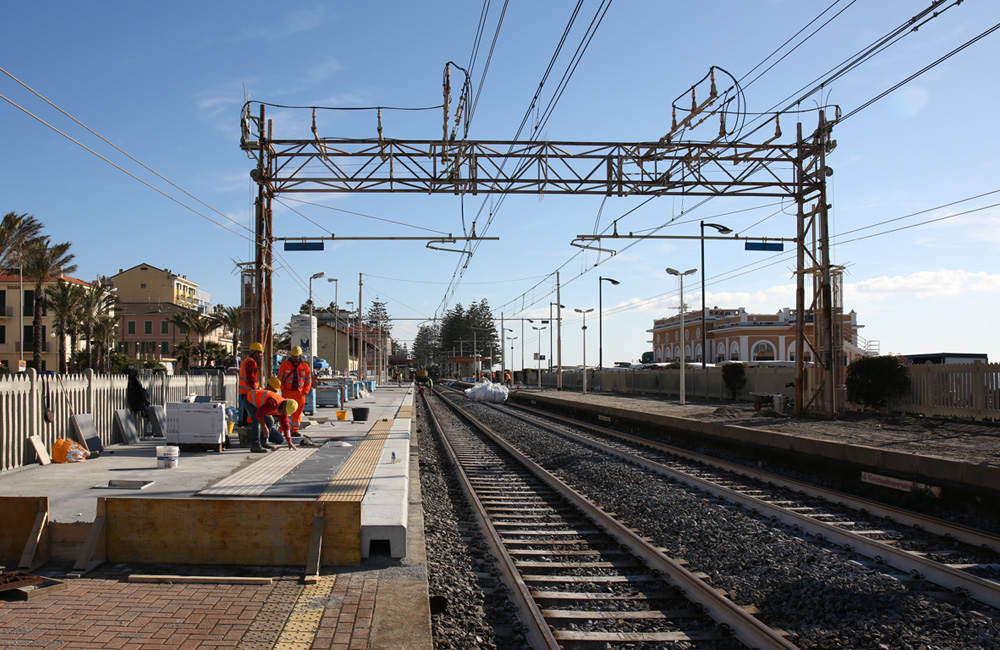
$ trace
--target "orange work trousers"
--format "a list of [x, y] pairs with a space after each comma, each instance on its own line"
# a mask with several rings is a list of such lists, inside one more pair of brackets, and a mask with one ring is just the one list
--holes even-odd
[[300, 424], [305, 402], [306, 395], [299, 391], [293, 390], [283, 389], [281, 395], [287, 399], [294, 399], [298, 404], [297, 410], [289, 416], [290, 422], [290, 436], [299, 436]]

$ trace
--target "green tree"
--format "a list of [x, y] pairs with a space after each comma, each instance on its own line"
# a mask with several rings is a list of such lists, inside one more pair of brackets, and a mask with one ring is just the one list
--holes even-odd
[[32, 322], [33, 330], [33, 351], [32, 366], [37, 370], [41, 370], [41, 355], [43, 351], [42, 314], [44, 304], [43, 289], [45, 282], [58, 278], [76, 270], [76, 265], [71, 263], [75, 255], [68, 252], [71, 244], [67, 242], [51, 245], [48, 237], [33, 239], [25, 249], [24, 260], [24, 275], [33, 284], [35, 297]]
[[111, 293], [106, 290], [100, 280], [91, 284], [91, 289], [87, 291], [81, 304], [79, 319], [86, 342], [86, 350], [85, 363], [87, 368], [96, 368], [94, 357], [94, 328], [99, 319], [103, 316], [112, 314], [117, 304], [117, 298]]
[[92, 331], [92, 335], [97, 344], [98, 353], [96, 363], [97, 368], [99, 372], [108, 372], [111, 368], [111, 344], [115, 341], [118, 327], [118, 320], [114, 315], [105, 313], [99, 316], [93, 326]]
[[13, 212], [8, 212], [0, 221], [0, 269], [9, 269], [15, 267], [22, 261], [25, 248], [31, 241], [39, 238], [41, 233], [42, 225], [35, 217], [25, 214], [19, 215]]
[[847, 397], [849, 401], [879, 410], [886, 406], [892, 398], [903, 396], [909, 391], [910, 383], [909, 368], [907, 362], [901, 357], [886, 355], [881, 356], [860, 357], [848, 366], [846, 381]]
[[199, 335], [199, 347], [201, 360], [201, 364], [205, 365], [207, 353], [205, 338], [207, 335], [218, 329], [219, 325], [209, 318], [199, 316], [198, 314], [194, 314], [190, 322], [190, 326], [192, 331]]
[[467, 311], [461, 304], [457, 304], [445, 313], [441, 323], [439, 337], [441, 351], [467, 352], [467, 356], [488, 354], [500, 349], [495, 324], [487, 300], [483, 299], [478, 303], [472, 303]]
[[242, 311], [240, 307], [236, 306], [227, 307], [222, 305], [218, 305], [213, 313], [210, 317], [217, 327], [232, 333], [233, 351], [234, 356], [240, 353], [240, 346], [242, 338]]
[[729, 391], [733, 400], [737, 399], [739, 391], [743, 389], [747, 382], [745, 366], [741, 363], [727, 363], [722, 366], [722, 375], [724, 384]]
[[45, 303], [52, 311], [53, 323], [57, 331], [59, 342], [59, 349], [58, 353], [59, 367], [58, 372], [64, 375], [67, 371], [66, 337], [69, 330], [74, 329], [85, 297], [86, 289], [79, 285], [64, 281], [60, 281], [54, 286], [49, 287], [45, 292], [44, 299]]
[[186, 369], [190, 367], [192, 358], [196, 357], [198, 353], [197, 344], [192, 343], [188, 337], [174, 346], [174, 355], [178, 362], [181, 369]]
[[437, 362], [441, 348], [440, 341], [440, 326], [436, 324], [431, 325], [420, 325], [413, 343], [413, 355], [416, 360], [419, 367], [426, 368]]
[[378, 327], [387, 332], [391, 332], [393, 325], [385, 303], [375, 299], [369, 307], [366, 317], [366, 322]]

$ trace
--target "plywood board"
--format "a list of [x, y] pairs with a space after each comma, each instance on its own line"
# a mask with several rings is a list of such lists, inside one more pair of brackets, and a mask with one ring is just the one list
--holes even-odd
[[152, 405], [147, 409], [152, 426], [152, 432], [155, 437], [166, 437], [166, 414], [164, 406]]
[[51, 459], [44, 443], [43, 443], [39, 435], [32, 435], [27, 438], [34, 449], [41, 465], [45, 466], [51, 463]]
[[2, 525], [0, 525], [0, 562], [19, 562], [26, 545], [35, 526], [39, 512], [48, 512], [48, 497], [30, 497], [2, 496], [0, 500], [0, 513], [2, 513]]
[[108, 497], [99, 500], [104, 504], [107, 526], [107, 560], [114, 562], [137, 562], [234, 565], [306, 566], [314, 518], [323, 515], [325, 522], [321, 557], [324, 565], [348, 566], [360, 564], [360, 503], [321, 503], [316, 501], [134, 498]]
[[114, 428], [119, 434], [124, 444], [137, 444], [140, 439], [138, 431], [132, 418], [131, 413], [128, 409], [114, 410]]
[[[82, 445], [90, 451], [101, 451], [103, 450], [92, 414], [75, 414], [71, 416], [71, 429], [75, 441]], [[90, 447], [91, 442], [97, 445], [95, 447]]]

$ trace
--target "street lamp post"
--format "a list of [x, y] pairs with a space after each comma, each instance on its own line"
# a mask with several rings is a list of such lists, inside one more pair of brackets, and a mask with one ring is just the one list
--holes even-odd
[[347, 338], [348, 342], [347, 361], [345, 371], [345, 375], [349, 375], [350, 365], [350, 342], [351, 338], [350, 333], [351, 316], [353, 312], [354, 301], [345, 301], [345, 304], [349, 306], [347, 321], [347, 327], [346, 327], [348, 334]]
[[681, 351], [680, 396], [680, 405], [685, 405], [685, 373], [686, 357], [684, 349], [685, 341], [685, 322], [684, 318], [685, 314], [683, 290], [683, 277], [695, 273], [698, 269], [689, 269], [683, 273], [671, 268], [665, 269], [668, 274], [676, 276], [680, 278], [680, 334]]
[[311, 276], [309, 280], [309, 302], [310, 308], [309, 312], [310, 318], [309, 324], [310, 328], [309, 359], [309, 369], [311, 375], [314, 371], [314, 358], [316, 342], [313, 330], [314, 322], [314, 311], [312, 287], [312, 280], [324, 278], [327, 274], [322, 271]]
[[334, 347], [334, 357], [333, 368], [337, 368], [339, 345], [339, 313], [340, 309], [338, 299], [339, 283], [337, 278], [328, 278], [328, 282], [331, 282], [335, 284], [335, 298], [334, 302], [335, 312], [335, 328]]
[[582, 327], [583, 337], [583, 365], [582, 369], [583, 373], [582, 390], [583, 394], [585, 395], [587, 391], [587, 381], [586, 350], [586, 314], [594, 311], [594, 308], [590, 308], [585, 310], [578, 309], [574, 309], [574, 311], [583, 315], [583, 323]]
[[603, 277], [599, 277], [599, 306], [598, 310], [599, 316], [599, 359], [598, 370], [603, 369], [603, 319], [602, 296], [603, 282], [607, 281], [616, 286], [620, 284], [620, 282], [611, 278]]
[[553, 332], [555, 328], [552, 326], [553, 320], [552, 307], [557, 306], [564, 309], [566, 307], [556, 302], [549, 302], [550, 314], [549, 322], [550, 342], [550, 352], [548, 362], [549, 371], [551, 371], [553, 366]]
[[723, 225], [701, 221], [700, 226], [701, 262], [702, 273], [701, 290], [701, 303], [702, 308], [701, 317], [701, 327], [703, 348], [702, 351], [702, 364], [703, 370], [706, 366], [706, 360], [708, 355], [707, 344], [706, 317], [707, 305], [706, 306], [705, 284], [706, 280], [705, 265], [704, 228], [708, 226], [717, 230], [720, 234], [725, 235], [733, 232], [731, 229]]
[[[511, 366], [513, 366], [514, 355], [514, 351], [515, 347], [514, 342], [518, 337], [514, 336], [512, 337], [508, 337], [511, 343], [511, 359], [512, 361]], [[511, 370], [512, 374], [513, 377], [513, 370]], [[507, 331], [513, 331], [512, 329]], [[523, 372], [523, 365], [522, 370]]]
[[548, 328], [546, 326], [538, 327], [532, 326], [532, 329], [538, 331], [538, 350], [536, 358], [537, 366], [537, 386], [540, 390], [541, 387], [540, 374], [540, 362], [541, 358], [540, 351], [542, 331]]

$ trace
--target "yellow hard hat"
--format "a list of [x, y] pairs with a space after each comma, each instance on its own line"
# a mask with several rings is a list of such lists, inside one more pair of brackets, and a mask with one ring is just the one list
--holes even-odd
[[277, 377], [273, 376], [268, 379], [268, 386], [274, 390], [277, 390], [281, 388], [281, 381]]
[[251, 344], [250, 349], [251, 352], [258, 351], [262, 352], [263, 350], [261, 343], [257, 342], [255, 342]]
[[295, 347], [292, 347], [290, 352], [291, 356], [301, 356], [303, 351], [302, 352], [302, 348], [298, 346], [293, 346]]
[[287, 399], [284, 404], [286, 405], [284, 409], [286, 414], [291, 415], [297, 411], [298, 407], [298, 402], [293, 399]]

